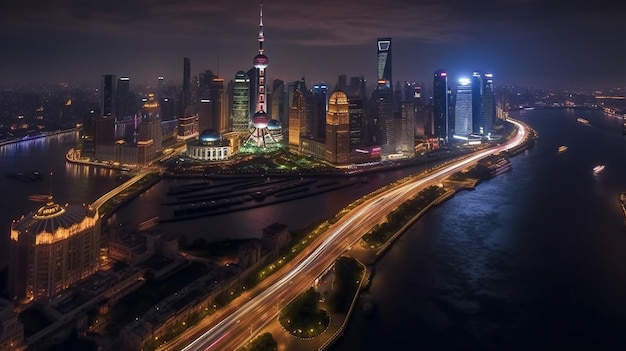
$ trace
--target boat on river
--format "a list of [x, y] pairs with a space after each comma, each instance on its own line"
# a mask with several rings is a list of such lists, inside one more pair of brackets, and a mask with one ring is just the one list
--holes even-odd
[[593, 173], [597, 175], [598, 174], [605, 170], [605, 165], [600, 164], [600, 165], [595, 166], [593, 169]]
[[559, 146], [558, 151], [560, 153], [561, 153], [567, 150], [568, 148], [567, 146], [563, 145], [561, 146]]

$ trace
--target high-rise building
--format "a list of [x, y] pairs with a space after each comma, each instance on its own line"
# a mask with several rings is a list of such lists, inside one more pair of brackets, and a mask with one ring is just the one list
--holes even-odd
[[[289, 118], [285, 114], [285, 105], [286, 91], [285, 82], [279, 79], [275, 79], [273, 83], [271, 99], [271, 118], [280, 122], [284, 127], [288, 127], [289, 122]], [[289, 109], [286, 110], [289, 111]]]
[[300, 138], [306, 134], [306, 104], [304, 96], [300, 91], [296, 89], [293, 95], [293, 102], [291, 103], [289, 115], [288, 138], [288, 146], [293, 150], [300, 151]]
[[377, 77], [379, 82], [378, 83], [379, 90], [381, 86], [390, 90], [392, 89], [392, 48], [391, 44], [392, 42], [391, 38], [378, 38], [377, 43], [377, 53], [378, 73]]
[[120, 77], [117, 82], [116, 101], [116, 110], [115, 115], [117, 120], [125, 120], [130, 118], [136, 112], [132, 110], [133, 103], [133, 99], [132, 95], [130, 91], [130, 77]]
[[348, 89], [347, 82], [347, 76], [344, 74], [342, 74], [338, 76], [338, 80], [335, 89], [335, 91], [339, 90], [341, 91], [345, 91], [347, 87]]
[[10, 233], [9, 291], [12, 297], [32, 299], [53, 298], [82, 279], [86, 278], [98, 270], [99, 264], [100, 234], [100, 225], [98, 213], [85, 206], [77, 205], [59, 205], [54, 202], [52, 196], [49, 196], [46, 204], [37, 210], [12, 223]]
[[349, 133], [350, 147], [353, 148], [365, 145], [364, 127], [364, 123], [365, 115], [362, 99], [358, 96], [347, 97], [349, 105], [348, 109], [349, 115]]
[[216, 123], [216, 118], [214, 115], [214, 103], [211, 99], [207, 98], [203, 98], [199, 100], [197, 109], [198, 125], [198, 129], [200, 133], [204, 132], [208, 129], [213, 129], [217, 131], [219, 130]]
[[411, 157], [415, 155], [415, 125], [416, 105], [411, 101], [401, 103], [401, 131], [399, 141], [399, 150], [406, 156]]
[[484, 73], [483, 80], [482, 98], [481, 105], [481, 119], [482, 134], [488, 134], [494, 130], [494, 124], [496, 121], [496, 109], [495, 92], [493, 82], [493, 73]]
[[158, 76], [157, 79], [157, 91], [156, 96], [157, 94], [157, 99], [159, 100], [163, 97], [164, 97], [166, 91], [165, 80], [164, 76]]
[[258, 36], [259, 48], [258, 54], [254, 57], [253, 62], [256, 72], [256, 81], [255, 79], [256, 93], [255, 99], [256, 105], [256, 110], [252, 118], [253, 130], [246, 142], [247, 143], [252, 143], [260, 147], [265, 147], [269, 144], [274, 144], [278, 142], [267, 129], [270, 119], [267, 114], [266, 85], [266, 69], [269, 63], [268, 57], [264, 53], [263, 45], [264, 41], [262, 4], [261, 3], [260, 11], [259, 34]]
[[162, 129], [160, 115], [160, 107], [155, 98], [155, 94], [150, 93], [143, 107], [142, 111], [141, 122], [139, 123], [137, 144], [140, 164], [147, 164], [154, 160], [157, 154], [162, 151]]
[[477, 134], [483, 134], [484, 127], [481, 120], [482, 113], [481, 112], [483, 92], [483, 75], [481, 71], [475, 70], [472, 75], [471, 81], [472, 93], [472, 133]]
[[319, 139], [325, 138], [326, 128], [326, 114], [328, 106], [328, 89], [326, 83], [317, 83], [313, 85], [312, 93], [311, 116], [312, 134], [314, 138]]
[[345, 93], [341, 91], [335, 91], [329, 98], [328, 110], [326, 118], [326, 160], [332, 163], [341, 164], [349, 163], [350, 147], [349, 122], [349, 106], [348, 99]]
[[473, 133], [473, 114], [472, 116], [473, 108], [473, 102], [472, 81], [467, 78], [461, 78], [457, 87], [455, 103], [455, 136], [461, 136], [466, 137]]
[[115, 117], [116, 108], [115, 104], [117, 96], [117, 84], [115, 75], [103, 75], [101, 79], [100, 104], [100, 116], [110, 116]]
[[449, 125], [448, 89], [447, 82], [447, 72], [443, 70], [438, 70], [434, 72], [433, 93], [433, 116], [434, 136], [438, 139], [440, 143], [447, 143], [449, 139], [451, 131], [453, 127]]
[[232, 131], [246, 136], [250, 128], [250, 116], [249, 112], [250, 98], [250, 80], [245, 71], [238, 71], [235, 76], [233, 87], [232, 100]]
[[230, 128], [227, 117], [228, 115], [227, 111], [224, 84], [224, 79], [216, 76], [212, 80], [211, 93], [210, 97], [213, 103], [213, 112], [215, 129], [222, 133], [227, 132]]
[[183, 83], [181, 97], [181, 107], [180, 116], [188, 116], [192, 115], [191, 106], [191, 100], [192, 102], [191, 93], [191, 66], [190, 59], [184, 56], [183, 65]]
[[377, 61], [378, 65], [377, 76], [376, 100], [377, 114], [377, 123], [379, 127], [381, 140], [380, 140], [382, 156], [386, 157], [394, 153], [396, 148], [395, 127], [393, 109], [392, 72], [392, 55], [391, 38], [378, 38], [377, 43]]

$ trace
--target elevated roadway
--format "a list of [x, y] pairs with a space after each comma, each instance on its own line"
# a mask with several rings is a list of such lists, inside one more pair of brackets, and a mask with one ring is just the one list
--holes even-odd
[[504, 144], [471, 154], [412, 181], [406, 182], [370, 198], [346, 214], [328, 229], [324, 236], [309, 244], [306, 250], [256, 287], [235, 300], [220, 312], [207, 318], [177, 338], [161, 346], [159, 350], [205, 351], [210, 350], [236, 350], [276, 317], [279, 309], [311, 286], [314, 280], [351, 246], [357, 243], [363, 235], [379, 222], [383, 221], [390, 212], [428, 186], [439, 183], [452, 174], [468, 167], [486, 156], [517, 147], [523, 143], [530, 132], [526, 125], [514, 120], [508, 120], [518, 127], [516, 134]]

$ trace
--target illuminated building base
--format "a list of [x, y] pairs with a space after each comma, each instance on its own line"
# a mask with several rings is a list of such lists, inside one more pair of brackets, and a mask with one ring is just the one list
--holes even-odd
[[247, 145], [254, 145], [258, 147], [263, 147], [263, 148], [279, 144], [278, 142], [270, 132], [267, 127], [263, 127], [259, 128], [255, 127], [247, 139], [245, 143]]

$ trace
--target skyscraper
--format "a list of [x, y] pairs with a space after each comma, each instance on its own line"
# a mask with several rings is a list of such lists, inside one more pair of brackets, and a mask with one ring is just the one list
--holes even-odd
[[117, 120], [122, 120], [130, 118], [135, 112], [132, 109], [132, 102], [133, 104], [132, 96], [130, 90], [130, 77], [120, 77], [117, 82], [116, 97], [116, 110], [115, 115]]
[[399, 143], [399, 148], [402, 153], [406, 156], [410, 157], [415, 155], [415, 113], [416, 107], [413, 101], [406, 102], [401, 102], [401, 131]]
[[391, 38], [378, 38], [377, 43], [377, 49], [378, 76], [377, 74], [378, 82], [378, 86], [380, 90], [381, 84], [390, 90], [392, 86], [392, 55]]
[[483, 134], [484, 127], [482, 124], [481, 115], [482, 117], [481, 108], [482, 104], [483, 88], [483, 75], [481, 71], [475, 70], [472, 75], [471, 83], [472, 91], [472, 133], [477, 134]]
[[378, 38], [377, 43], [377, 59], [378, 67], [376, 97], [376, 103], [378, 114], [378, 123], [382, 140], [380, 139], [382, 156], [386, 157], [395, 152], [396, 147], [395, 134], [395, 129], [393, 117], [393, 102], [392, 79], [392, 57], [391, 38]]
[[332, 163], [344, 164], [349, 162], [350, 147], [349, 124], [349, 106], [348, 99], [345, 93], [341, 91], [336, 91], [330, 96], [326, 121], [326, 160]]
[[472, 89], [472, 81], [467, 78], [461, 78], [457, 87], [455, 103], [455, 136], [469, 136], [473, 131], [473, 114], [472, 116], [473, 108], [473, 102], [472, 98], [473, 94]]
[[100, 103], [100, 116], [115, 117], [116, 108], [115, 104], [117, 96], [117, 84], [115, 75], [103, 75], [101, 80]]
[[493, 126], [495, 122], [496, 118], [496, 109], [495, 92], [493, 82], [493, 74], [489, 73], [484, 73], [482, 82], [483, 84], [482, 94], [481, 109], [481, 125], [483, 129], [482, 133], [487, 134], [493, 131]]
[[184, 56], [183, 69], [183, 81], [181, 101], [181, 109], [180, 116], [188, 116], [192, 115], [191, 106], [191, 76], [190, 59]]
[[288, 126], [288, 116], [285, 116], [285, 99], [286, 93], [284, 81], [279, 79], [275, 79], [272, 84], [271, 107], [271, 118], [280, 122], [284, 127]]
[[440, 143], [447, 143], [451, 127], [449, 124], [448, 111], [449, 111], [448, 104], [448, 98], [447, 75], [446, 71], [442, 70], [438, 70], [434, 72], [433, 93], [433, 120], [435, 137], [438, 138]]
[[326, 116], [328, 101], [328, 87], [324, 82], [313, 84], [312, 94], [311, 115], [312, 134], [314, 138], [321, 139], [325, 138], [326, 128]]
[[247, 134], [250, 126], [249, 108], [250, 102], [250, 80], [245, 71], [238, 71], [235, 76], [232, 97], [232, 131], [241, 134]]
[[138, 129], [138, 137], [137, 142], [139, 163], [146, 164], [152, 161], [158, 153], [162, 152], [162, 134], [160, 114], [160, 108], [154, 94], [150, 93], [148, 96], [147, 100], [143, 106], [141, 120]]
[[306, 134], [306, 103], [303, 95], [297, 88], [293, 94], [293, 102], [291, 103], [289, 115], [288, 142], [290, 149], [298, 151], [300, 150], [300, 137]]
[[364, 124], [365, 114], [363, 104], [361, 97], [357, 95], [357, 96], [348, 97], [349, 109], [348, 107], [349, 117], [349, 133], [350, 147], [355, 148], [353, 147], [362, 146], [365, 144], [364, 129]]
[[213, 108], [214, 128], [221, 133], [227, 132], [229, 127], [227, 117], [226, 100], [224, 86], [224, 79], [216, 76], [212, 80], [210, 98], [213, 103]]

